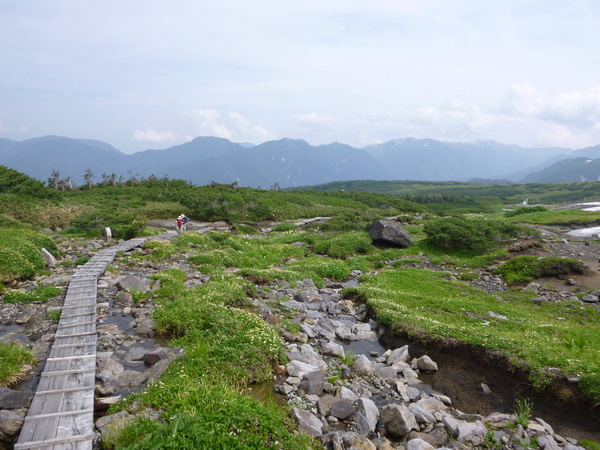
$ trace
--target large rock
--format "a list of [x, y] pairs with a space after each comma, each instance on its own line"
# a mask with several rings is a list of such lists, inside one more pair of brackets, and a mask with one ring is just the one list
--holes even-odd
[[437, 371], [438, 367], [436, 363], [427, 355], [423, 355], [423, 356], [417, 359], [417, 367], [422, 370], [429, 371]]
[[408, 348], [408, 344], [404, 346], [399, 348], [394, 349], [391, 353], [387, 358], [388, 365], [392, 365], [396, 364], [400, 362], [405, 363], [410, 359]]
[[413, 243], [408, 232], [398, 224], [394, 222], [382, 220], [378, 220], [373, 222], [369, 228], [369, 233], [373, 241], [387, 245], [390, 245], [405, 248], [411, 246]]
[[433, 450], [436, 448], [434, 447], [424, 440], [419, 438], [416, 438], [411, 440], [407, 443], [406, 449], [409, 450]]
[[301, 377], [306, 374], [310, 372], [317, 371], [320, 369], [319, 367], [298, 361], [291, 361], [286, 365], [286, 369], [289, 375], [293, 377]]
[[344, 358], [345, 356], [345, 352], [343, 346], [337, 343], [333, 342], [328, 342], [328, 343], [324, 345], [322, 352], [325, 355], [329, 355]]
[[56, 260], [54, 256], [46, 249], [42, 247], [41, 251], [44, 258], [45, 264], [48, 267], [55, 267], [56, 265]]
[[0, 409], [12, 410], [27, 407], [31, 401], [34, 395], [34, 392], [29, 390], [17, 391], [4, 387], [0, 387]]
[[322, 371], [314, 371], [303, 375], [302, 379], [300, 383], [299, 387], [304, 390], [306, 394], [311, 395], [319, 395], [323, 392], [323, 388], [325, 380], [326, 372]]
[[26, 413], [24, 410], [0, 410], [0, 436], [5, 436], [3, 437], [10, 438], [16, 436], [22, 427]]
[[445, 426], [460, 443], [464, 443], [467, 442], [476, 445], [481, 445], [485, 439], [487, 433], [487, 429], [481, 421], [469, 422], [456, 419], [449, 415], [444, 415], [442, 421]]
[[391, 436], [400, 437], [404, 437], [412, 430], [419, 430], [415, 417], [405, 404], [391, 404], [381, 411], [381, 420], [387, 431]]
[[117, 288], [123, 291], [127, 291], [150, 292], [150, 281], [147, 279], [142, 279], [134, 275], [128, 274], [116, 283]]
[[373, 367], [371, 362], [365, 354], [359, 354], [352, 365], [352, 370], [358, 374], [367, 376], [373, 374]]
[[309, 411], [305, 410], [301, 410], [294, 408], [293, 410], [294, 414], [298, 421], [299, 426], [299, 430], [308, 434], [314, 437], [318, 437], [322, 435], [322, 430], [323, 424], [314, 414]]
[[341, 420], [343, 420], [349, 417], [356, 412], [356, 409], [349, 400], [342, 399], [335, 402], [330, 409], [329, 414]]
[[361, 415], [366, 419], [368, 426], [369, 432], [374, 432], [380, 415], [379, 410], [376, 405], [372, 400], [365, 398], [360, 398], [358, 401], [358, 410]]

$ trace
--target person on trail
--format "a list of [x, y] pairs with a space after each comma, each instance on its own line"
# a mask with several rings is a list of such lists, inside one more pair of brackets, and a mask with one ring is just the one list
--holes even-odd
[[186, 229], [186, 224], [189, 220], [189, 218], [183, 214], [181, 214], [181, 215], [177, 217], [177, 229], [178, 231], [182, 231]]

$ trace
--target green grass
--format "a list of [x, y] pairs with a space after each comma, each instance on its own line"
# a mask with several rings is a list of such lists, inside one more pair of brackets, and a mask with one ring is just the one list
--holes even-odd
[[[560, 367], [565, 374], [586, 374], [589, 384], [582, 383], [582, 387], [596, 401], [600, 401], [598, 373], [600, 373], [600, 334], [596, 332], [600, 323], [600, 318], [593, 308], [578, 303], [560, 303], [548, 302], [542, 305], [534, 305], [531, 301], [534, 294], [518, 291], [507, 291], [493, 297], [460, 281], [449, 281], [446, 274], [414, 269], [395, 270], [385, 269], [375, 277], [368, 277], [358, 289], [358, 293], [367, 299], [378, 320], [394, 332], [405, 333], [411, 337], [423, 340], [453, 338], [468, 344], [501, 351], [515, 368], [530, 370], [530, 380], [533, 385], [540, 388], [547, 386], [552, 376], [549, 367]], [[489, 315], [489, 311], [506, 316], [508, 320], [495, 319]], [[573, 348], [572, 341], [585, 341], [585, 346]]]
[[537, 278], [550, 277], [561, 277], [570, 274], [575, 273], [579, 274], [583, 273], [583, 268], [582, 263], [578, 260], [566, 258], [552, 257], [541, 258], [534, 256], [521, 255], [511, 259], [498, 267], [495, 273], [499, 274], [503, 276], [508, 285], [518, 282], [530, 281]]
[[36, 361], [34, 356], [27, 350], [23, 346], [16, 343], [8, 343], [0, 341], [0, 386], [10, 386], [21, 379], [20, 373], [24, 364], [32, 364]]
[[4, 302], [9, 303], [19, 303], [42, 302], [47, 302], [51, 298], [61, 294], [61, 289], [54, 287], [40, 287], [29, 291], [10, 291], [5, 294], [4, 298]]
[[516, 223], [523, 223], [537, 225], [561, 225], [592, 226], [600, 223], [600, 212], [595, 212], [569, 209], [567, 210], [553, 210], [549, 211], [528, 213], [506, 218], [505, 221]]

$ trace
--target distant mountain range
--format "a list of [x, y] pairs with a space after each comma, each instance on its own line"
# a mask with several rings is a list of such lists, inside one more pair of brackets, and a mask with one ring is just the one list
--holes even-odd
[[600, 161], [595, 164], [581, 161], [600, 158], [600, 145], [578, 150], [554, 147], [544, 148], [526, 148], [489, 141], [458, 143], [443, 142], [430, 139], [395, 139], [385, 143], [358, 148], [336, 142], [328, 145], [312, 146], [303, 140], [284, 139], [255, 145], [233, 143], [226, 139], [211, 137], [199, 137], [189, 142], [162, 150], [148, 150], [128, 155], [101, 141], [54, 136], [48, 136], [22, 141], [15, 141], [0, 138], [0, 164], [46, 182], [53, 170], [59, 171], [61, 178], [71, 177], [76, 184], [83, 184], [83, 176], [87, 168], [92, 170], [95, 183], [101, 182], [103, 174], [130, 177], [167, 177], [187, 180], [196, 185], [238, 182], [240, 186], [269, 188], [277, 183], [282, 188], [322, 184], [333, 181], [354, 180], [411, 180], [434, 181], [467, 181], [475, 178], [491, 182], [526, 182], [598, 180], [600, 175]]

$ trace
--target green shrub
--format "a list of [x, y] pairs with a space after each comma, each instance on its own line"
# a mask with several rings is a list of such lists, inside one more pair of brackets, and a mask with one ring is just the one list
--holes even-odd
[[515, 399], [514, 406], [513, 410], [516, 417], [516, 423], [521, 425], [525, 427], [528, 425], [531, 415], [532, 407], [532, 402], [528, 399], [522, 399], [524, 400]]
[[143, 248], [148, 249], [152, 249], [151, 258], [156, 259], [170, 258], [177, 251], [174, 245], [168, 241], [164, 240], [148, 240], [143, 244]]
[[573, 259], [554, 257], [548, 257], [542, 258], [534, 256], [522, 255], [511, 259], [497, 268], [495, 273], [502, 275], [508, 284], [525, 281], [530, 281], [537, 278], [550, 277], [559, 277], [573, 273], [583, 273], [583, 267], [580, 261]]
[[28, 277], [40, 270], [43, 269], [45, 265], [43, 256], [41, 252], [41, 248], [45, 248], [52, 253], [58, 254], [57, 246], [53, 240], [35, 231], [22, 229], [0, 229], [0, 281], [7, 281], [18, 278]]
[[524, 233], [532, 234], [532, 231], [519, 226], [498, 221], [479, 219], [468, 219], [460, 217], [453, 217], [449, 218], [440, 218], [427, 222], [424, 227], [424, 231], [431, 243], [445, 250], [456, 251], [468, 251], [477, 254], [483, 254], [488, 252], [498, 246], [502, 240], [509, 238], [516, 237]]
[[325, 254], [331, 257], [336, 258], [345, 259], [353, 255], [360, 254], [367, 254], [376, 248], [372, 245], [372, 241], [368, 233], [356, 231], [344, 233], [328, 238], [323, 238], [314, 243], [314, 249], [316, 253]]
[[535, 206], [533, 207], [525, 207], [519, 208], [513, 211], [508, 211], [504, 214], [506, 218], [507, 217], [513, 217], [525, 214], [544, 212], [549, 211], [549, 209], [545, 207], [541, 206]]
[[75, 265], [77, 266], [86, 264], [87, 262], [91, 260], [91, 257], [87, 256], [83, 256], [85, 257], [80, 257], [75, 261]]
[[72, 220], [71, 225], [75, 232], [81, 233], [87, 236], [101, 236], [106, 228], [111, 228], [112, 236], [117, 239], [131, 239], [140, 235], [145, 228], [145, 222], [137, 219], [136, 213], [104, 209], [106, 210], [98, 210], [81, 214]]
[[590, 440], [585, 440], [585, 439], [580, 441], [580, 445], [584, 447], [587, 450], [600, 450], [600, 443], [596, 441]]
[[600, 404], [600, 375], [597, 373], [582, 374], [579, 385], [582, 391], [597, 404]]
[[326, 231], [358, 231], [365, 230], [367, 225], [363, 217], [356, 214], [347, 213], [339, 216], [333, 217], [322, 224], [317, 226], [319, 230]]

